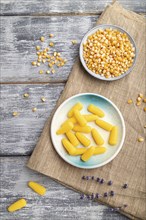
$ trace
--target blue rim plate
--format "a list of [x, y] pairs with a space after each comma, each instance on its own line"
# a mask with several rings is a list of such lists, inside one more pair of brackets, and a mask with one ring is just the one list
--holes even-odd
[[[123, 117], [121, 113], [114, 103], [112, 102], [108, 99], [103, 96], [97, 94], [91, 93], [82, 93], [71, 97], [62, 103], [56, 111], [53, 117], [51, 124], [51, 138], [55, 149], [62, 159], [66, 161], [68, 163], [76, 167], [86, 169], [91, 169], [103, 166], [111, 161], [117, 156], [121, 149], [123, 145], [125, 137], [125, 125]], [[83, 162], [80, 158], [80, 156], [70, 156], [66, 151], [62, 145], [61, 140], [66, 135], [56, 135], [56, 132], [60, 126], [67, 118], [67, 113], [75, 103], [80, 102], [82, 103], [84, 107], [81, 111], [81, 113], [85, 114], [89, 114], [91, 113], [87, 111], [87, 108], [89, 104], [93, 104], [97, 106], [102, 109], [105, 113], [105, 117], [101, 119], [109, 122], [110, 123], [118, 126], [119, 133], [118, 138], [118, 142], [116, 146], [110, 146], [108, 143], [109, 132], [108, 132], [104, 130], [99, 127], [93, 122], [88, 123], [88, 125], [97, 129], [104, 139], [105, 140], [105, 144], [104, 145], [107, 149], [107, 150], [104, 154], [92, 156], [87, 162]], [[91, 141], [91, 145], [95, 145], [93, 139], [90, 134], [85, 134]]]

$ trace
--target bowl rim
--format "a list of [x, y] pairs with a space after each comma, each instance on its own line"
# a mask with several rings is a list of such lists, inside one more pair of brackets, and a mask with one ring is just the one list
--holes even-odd
[[[125, 126], [124, 118], [123, 118], [122, 114], [118, 108], [112, 101], [105, 97], [99, 94], [93, 93], [81, 93], [74, 95], [65, 100], [57, 109], [54, 114], [51, 122], [51, 126], [50, 133], [52, 142], [54, 147], [56, 151], [62, 159], [71, 165], [78, 168], [83, 169], [91, 169], [98, 168], [107, 164], [113, 160], [118, 154], [122, 148], [125, 138], [126, 129]], [[117, 150], [113, 155], [113, 156], [104, 162], [98, 165], [94, 165], [89, 167], [88, 166], [82, 167], [78, 165], [76, 165], [72, 162], [70, 161], [62, 155], [56, 146], [55, 143], [53, 131], [53, 125], [57, 114], [64, 105], [72, 99], [76, 97], [82, 96], [84, 95], [93, 95], [101, 98], [105, 100], [111, 104], [117, 112], [121, 120], [122, 130], [123, 128], [123, 133], [120, 144]]]
[[[83, 66], [88, 73], [94, 77], [101, 80], [106, 81], [114, 81], [122, 78], [128, 75], [133, 69], [136, 63], [137, 57], [137, 52], [138, 54], [136, 44], [133, 38], [132, 37], [126, 30], [119, 26], [110, 24], [100, 24], [102, 25], [98, 25], [88, 31], [84, 36], [81, 41], [79, 49], [79, 54], [80, 60]], [[117, 77], [109, 78], [102, 77], [101, 75], [95, 73], [88, 69], [88, 68], [85, 61], [84, 62], [83, 53], [83, 44], [89, 35], [94, 34], [90, 32], [93, 32], [99, 29], [105, 29], [107, 28], [112, 28], [120, 30], [122, 33], [126, 33], [128, 36], [130, 41], [133, 45], [135, 49], [135, 55], [133, 63], [131, 67], [124, 73]]]

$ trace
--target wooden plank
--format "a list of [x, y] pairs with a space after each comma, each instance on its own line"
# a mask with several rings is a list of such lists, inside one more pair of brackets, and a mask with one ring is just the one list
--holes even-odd
[[[96, 202], [93, 202], [89, 200], [79, 200], [80, 195], [74, 191], [70, 190], [56, 182], [45, 176], [28, 169], [25, 165], [27, 163], [28, 157], [2, 157], [0, 167], [1, 167], [0, 174], [2, 178], [1, 183], [1, 197], [0, 199], [1, 219], [6, 220], [15, 220], [20, 219], [29, 220], [31, 217], [31, 220], [41, 220], [39, 219], [48, 220], [57, 220], [61, 219], [62, 220], [67, 219], [71, 220], [75, 219], [88, 220], [92, 220], [96, 219], [101, 220], [129, 220], [123, 216], [116, 212], [112, 212], [105, 206], [101, 205]], [[27, 201], [27, 207], [14, 213], [7, 213], [7, 207], [19, 198], [25, 198]], [[42, 197], [33, 192], [30, 188], [27, 187], [27, 181], [35, 181], [43, 185], [47, 188], [47, 192], [45, 196]]]
[[[28, 1], [22, 0], [17, 1], [15, 0], [1, 0], [1, 15], [34, 15], [43, 14], [48, 15], [58, 13], [70, 13], [75, 14], [80, 13], [78, 14], [87, 13], [101, 13], [108, 4], [112, 2], [111, 0], [104, 0], [100, 1], [94, 0], [90, 1], [86, 0], [79, 0], [81, 1], [75, 0], [74, 1], [66, 0], [62, 1], [58, 0], [52, 0], [48, 2], [47, 0], [43, 0], [43, 4], [41, 0], [26, 0]], [[138, 0], [140, 1], [132, 0], [119, 0], [119, 1], [125, 8], [138, 12], [145, 12], [145, 0]]]
[[[0, 61], [1, 65], [1, 82], [56, 82], [65, 81], [67, 78], [70, 72], [76, 57], [78, 54], [79, 45], [80, 41], [84, 35], [95, 23], [97, 19], [97, 16], [77, 16], [41, 17], [19, 17], [16, 16], [12, 17], [1, 17], [1, 30], [0, 28], [1, 36], [1, 57]], [[41, 67], [33, 67], [30, 63], [37, 58], [36, 54], [35, 45], [42, 45], [39, 39], [41, 36], [45, 36], [46, 40], [47, 41], [43, 44], [46, 48], [49, 42], [53, 40], [55, 44], [55, 48], [51, 50], [56, 50], [62, 54], [62, 56], [68, 60], [67, 64], [63, 67], [57, 69], [55, 74], [49, 75], [45, 74], [39, 75], [39, 69], [48, 70], [47, 63]], [[49, 40], [49, 33], [53, 33], [55, 36], [53, 39]], [[71, 40], [77, 40], [78, 44], [73, 46]]]
[[[1, 130], [1, 142], [0, 155], [30, 155], [35, 146], [44, 126], [45, 121], [49, 116], [55, 105], [64, 87], [64, 84], [44, 84], [40, 85], [1, 85], [1, 109], [0, 107], [1, 116], [0, 124]], [[13, 111], [19, 112], [21, 114], [17, 117], [13, 117], [12, 114]], [[28, 99], [23, 97], [24, 92], [30, 95]], [[42, 102], [40, 98], [44, 96], [46, 98], [46, 102]], [[32, 107], [37, 107], [37, 112], [32, 112]]]

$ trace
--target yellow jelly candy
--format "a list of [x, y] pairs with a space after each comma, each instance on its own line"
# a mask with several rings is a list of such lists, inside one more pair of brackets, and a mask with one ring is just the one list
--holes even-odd
[[107, 131], [111, 131], [113, 126], [113, 125], [105, 121], [98, 119], [97, 118], [96, 123], [97, 125]]
[[62, 126], [67, 123], [70, 122], [74, 124], [77, 123], [77, 119], [76, 121], [75, 117], [72, 117], [68, 119], [60, 126]]
[[65, 122], [67, 123], [63, 123], [65, 124], [61, 126], [60, 129], [58, 129], [56, 133], [57, 135], [66, 133], [66, 132], [70, 131], [73, 127], [74, 126], [72, 122]]
[[94, 155], [102, 154], [106, 152], [106, 148], [104, 147], [95, 147]]
[[91, 122], [96, 120], [98, 117], [97, 115], [91, 114], [86, 114], [88, 115], [83, 115], [87, 122]]
[[86, 153], [84, 152], [88, 149], [84, 148], [77, 148], [74, 154], [73, 155], [73, 156], [82, 155], [84, 153]]
[[103, 111], [99, 108], [98, 107], [93, 105], [94, 104], [90, 104], [88, 107], [88, 111], [100, 117], [104, 117], [105, 115]]
[[118, 136], [118, 127], [116, 126], [114, 126], [110, 132], [109, 141], [107, 142], [111, 145], [116, 145], [117, 144]]
[[73, 128], [73, 131], [77, 132], [90, 133], [91, 131], [91, 127], [89, 126], [84, 126], [84, 127], [77, 125], [76, 124]]
[[75, 155], [74, 154], [76, 150], [76, 148], [65, 138], [63, 138], [62, 141], [62, 143], [67, 152], [71, 155]]
[[82, 134], [78, 132], [76, 132], [76, 136], [80, 142], [80, 143], [86, 147], [88, 147], [89, 146], [91, 142], [87, 137]]
[[26, 206], [27, 203], [25, 199], [19, 199], [19, 200], [15, 202], [8, 207], [8, 211], [11, 212], [17, 211], [18, 210]]
[[29, 187], [38, 194], [40, 195], [44, 195], [46, 192], [46, 188], [43, 186], [35, 182], [29, 181], [28, 184]]
[[103, 145], [104, 144], [104, 140], [97, 130], [93, 128], [91, 131], [92, 136], [94, 140], [97, 145]]
[[95, 149], [95, 147], [90, 147], [91, 148], [88, 148], [84, 154], [82, 154], [81, 158], [84, 162], [85, 161], [89, 160], [94, 153]]
[[72, 145], [76, 147], [77, 146], [79, 145], [79, 142], [75, 135], [72, 131], [70, 131], [66, 133], [67, 138], [68, 138]]
[[74, 110], [74, 117], [75, 117], [77, 121], [80, 126], [86, 126], [87, 122], [85, 118], [84, 119], [84, 115], [83, 117], [78, 110]]
[[81, 110], [83, 107], [84, 106], [80, 103], [78, 103], [74, 105], [68, 113], [67, 115], [69, 118], [73, 116], [74, 114], [74, 110]]

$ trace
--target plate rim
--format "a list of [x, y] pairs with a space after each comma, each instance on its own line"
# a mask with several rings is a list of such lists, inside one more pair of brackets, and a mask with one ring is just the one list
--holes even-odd
[[[128, 75], [133, 69], [135, 65], [137, 60], [137, 56], [138, 52], [136, 44], [133, 38], [126, 30], [121, 27], [117, 25], [107, 24], [99, 24], [101, 25], [97, 25], [88, 31], [86, 33], [82, 39], [79, 47], [79, 54], [80, 60], [82, 64], [83, 68], [84, 67], [88, 74], [89, 74], [95, 78], [100, 80], [112, 82], [113, 81], [118, 80]], [[135, 49], [135, 55], [134, 59], [133, 64], [125, 73], [120, 75], [121, 76], [110, 78], [101, 77], [100, 75], [95, 73], [88, 69], [88, 68], [84, 60], [83, 55], [83, 44], [85, 40], [90, 34], [92, 31], [97, 30], [101, 28], [105, 28], [104, 27], [106, 28], [111, 27], [116, 28], [123, 32], [127, 34], [130, 40], [130, 41], [133, 45]]]
[[[119, 153], [122, 148], [124, 143], [126, 130], [125, 125], [124, 119], [122, 114], [116, 105], [110, 100], [104, 96], [100, 95], [101, 94], [91, 93], [81, 93], [74, 95], [65, 100], [56, 110], [51, 121], [51, 129], [50, 127], [51, 140], [54, 148], [61, 158], [66, 162], [75, 167], [82, 169], [92, 169], [101, 167], [107, 164], [113, 160]], [[79, 96], [83, 96], [84, 95], [93, 95], [102, 98], [108, 102], [115, 108], [117, 112], [120, 117], [122, 123], [123, 133], [119, 148], [117, 150], [113, 155], [113, 156], [106, 161], [98, 165], [94, 165], [89, 167], [88, 166], [82, 167], [78, 165], [76, 165], [65, 158], [62, 155], [58, 149], [56, 148], [53, 136], [53, 123], [55, 119], [55, 117], [57, 113], [62, 107], [63, 106], [69, 101], [74, 98]]]

